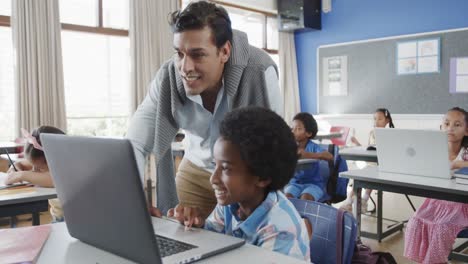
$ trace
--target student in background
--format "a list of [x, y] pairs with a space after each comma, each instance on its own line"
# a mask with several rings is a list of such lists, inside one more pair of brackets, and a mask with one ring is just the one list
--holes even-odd
[[[319, 146], [311, 140], [315, 137], [318, 131], [317, 122], [311, 114], [303, 112], [304, 113], [298, 113], [293, 119], [292, 131], [298, 147], [298, 154], [300, 159], [317, 159], [329, 161], [333, 160], [333, 155]], [[310, 165], [310, 168], [303, 170], [296, 171], [294, 176], [284, 190], [286, 196], [308, 200], [317, 201], [325, 194], [324, 189], [324, 184], [319, 172], [319, 166], [317, 162]]]
[[[377, 108], [374, 114], [374, 129], [372, 129], [369, 135], [368, 143], [369, 147], [371, 145], [376, 146], [375, 135], [375, 128], [384, 128], [388, 127], [390, 128], [394, 128], [393, 120], [392, 119], [391, 114], [388, 109], [384, 108]], [[343, 204], [341, 205], [341, 209], [349, 211], [352, 211], [353, 190], [350, 189], [347, 194], [347, 198]], [[367, 212], [368, 202], [372, 189], [366, 189], [362, 196], [361, 211]], [[353, 136], [351, 139], [352, 142], [358, 146], [361, 146], [361, 143]]]
[[[432, 199], [426, 199], [414, 215], [409, 221], [405, 233], [405, 244], [404, 255], [411, 260], [422, 263], [447, 263], [449, 255], [458, 233], [468, 227], [468, 204]], [[468, 167], [468, 113], [462, 108], [456, 107], [451, 109], [446, 114], [441, 129], [447, 132], [448, 136], [449, 156], [452, 165], [452, 169], [457, 169], [463, 167]]]
[[294, 206], [281, 191], [294, 173], [297, 161], [297, 147], [290, 129], [281, 117], [272, 111], [257, 107], [248, 107], [235, 110], [227, 114], [220, 125], [220, 136], [215, 143], [213, 152], [215, 164], [215, 169], [210, 179], [218, 204], [206, 220], [197, 208], [185, 207], [182, 203], [168, 211], [168, 216], [176, 218], [187, 226], [195, 226], [245, 239], [248, 243], [304, 260], [310, 261], [309, 240], [306, 226]]
[[[9, 173], [5, 181], [5, 184], [11, 184], [25, 181], [43, 187], [48, 187], [53, 188], [54, 186], [47, 163], [40, 139], [40, 133], [65, 134], [64, 132], [57, 128], [49, 126], [42, 126], [32, 131], [31, 135], [27, 130], [22, 129], [23, 135], [26, 141], [24, 152], [25, 159], [18, 161], [14, 163], [15, 167], [11, 166], [7, 173]], [[63, 221], [63, 213], [61, 205], [57, 199], [50, 199], [49, 201], [51, 214], [54, 222], [59, 222]], [[14, 171], [16, 167], [18, 171]]]

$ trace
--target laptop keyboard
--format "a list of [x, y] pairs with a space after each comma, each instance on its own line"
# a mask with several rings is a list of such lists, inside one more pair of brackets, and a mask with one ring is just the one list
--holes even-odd
[[195, 248], [197, 248], [197, 246], [189, 244], [158, 235], [154, 235], [156, 236], [157, 243], [161, 257], [165, 257], [168, 256], [185, 251]]

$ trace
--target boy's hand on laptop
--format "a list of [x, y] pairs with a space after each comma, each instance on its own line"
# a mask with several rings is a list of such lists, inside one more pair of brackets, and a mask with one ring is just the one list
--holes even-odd
[[148, 209], [150, 213], [150, 215], [155, 217], [159, 217], [161, 218], [163, 216], [161, 211], [157, 208], [152, 206], [149, 206]]
[[179, 204], [174, 208], [168, 209], [167, 216], [170, 217], [177, 219], [180, 223], [184, 224], [187, 228], [191, 228], [192, 226], [197, 227], [203, 227], [205, 221], [203, 217], [200, 209], [196, 207], [190, 207]]

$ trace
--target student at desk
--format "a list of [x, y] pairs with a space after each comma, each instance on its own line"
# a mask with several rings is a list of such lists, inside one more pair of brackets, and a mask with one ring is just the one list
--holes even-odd
[[[446, 263], [449, 255], [458, 233], [468, 227], [468, 204], [427, 198], [409, 221], [405, 233], [405, 245], [404, 256], [412, 260], [423, 263]], [[452, 169], [457, 169], [463, 167], [468, 167], [468, 113], [462, 108], [457, 107], [450, 109], [446, 114], [441, 129], [447, 132], [448, 136], [449, 154]]]
[[[17, 161], [8, 171], [8, 176], [4, 184], [11, 184], [25, 181], [43, 187], [49, 187], [53, 188], [54, 186], [47, 163], [40, 139], [40, 133], [65, 134], [63, 131], [57, 128], [49, 126], [42, 126], [32, 131], [31, 135], [27, 130], [22, 129], [23, 135], [27, 143], [24, 150], [25, 159]], [[63, 221], [63, 213], [61, 205], [58, 199], [50, 199], [49, 201], [51, 214], [54, 222], [59, 222]]]
[[[333, 155], [319, 146], [311, 140], [317, 134], [318, 130], [317, 122], [311, 114], [303, 112], [304, 113], [298, 113], [293, 119], [292, 131], [294, 135], [298, 148], [298, 152], [299, 158], [317, 159], [329, 161], [333, 160]], [[316, 201], [323, 197], [325, 193], [323, 188], [324, 184], [319, 172], [319, 167], [318, 163], [313, 163], [309, 169], [296, 171], [294, 176], [284, 190], [286, 196], [288, 197]]]
[[[377, 108], [374, 114], [374, 128], [387, 128], [385, 127], [393, 128], [395, 127], [389, 110], [385, 108]], [[341, 209], [349, 211], [352, 211], [352, 202], [354, 194], [352, 189], [350, 189], [347, 194], [347, 198], [345, 202], [341, 205]], [[361, 210], [362, 211], [367, 213], [368, 203], [372, 189], [366, 189], [362, 197]], [[376, 146], [375, 133], [375, 129], [372, 129], [369, 135], [368, 146]], [[361, 146], [361, 143], [353, 136], [351, 139], [352, 142], [358, 146]]]
[[290, 129], [280, 116], [269, 110], [257, 107], [248, 107], [235, 110], [227, 114], [220, 126], [220, 136], [215, 143], [214, 152], [215, 170], [211, 176], [210, 181], [217, 200], [217, 205], [206, 221], [202, 216], [199, 209], [184, 206], [180, 204], [175, 208], [168, 211], [168, 216], [174, 216], [187, 226], [195, 226], [245, 239], [248, 243], [304, 260], [310, 261], [308, 233], [305, 224], [293, 205], [281, 191], [284, 186], [293, 175], [297, 161], [297, 147]]

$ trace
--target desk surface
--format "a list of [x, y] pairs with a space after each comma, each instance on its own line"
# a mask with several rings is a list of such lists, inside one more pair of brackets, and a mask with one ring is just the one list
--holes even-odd
[[[412, 175], [399, 174], [395, 173], [379, 172], [378, 167], [368, 167], [361, 170], [354, 170], [340, 173], [340, 177], [344, 177], [354, 179], [353, 189], [356, 196], [353, 207], [353, 214], [357, 221], [358, 229], [358, 239], [361, 235], [361, 192], [362, 188], [375, 189], [379, 191], [380, 199], [381, 202], [381, 191], [385, 191], [413, 195], [450, 201], [468, 203], [468, 185], [457, 184], [454, 179], [445, 179]], [[382, 233], [382, 220], [380, 217], [378, 226], [377, 235], [367, 232], [362, 232], [362, 235], [369, 236], [373, 238], [377, 238], [379, 241], [383, 238], [395, 232], [403, 227], [401, 223], [391, 229]], [[383, 208], [380, 202], [377, 208]]]
[[[428, 191], [435, 191], [467, 196], [467, 202], [468, 200], [468, 185], [457, 184], [454, 179], [446, 179], [413, 175], [401, 174], [395, 173], [379, 172], [378, 167], [368, 167], [361, 170], [353, 170], [340, 173], [340, 177], [344, 177], [360, 181], [375, 183], [388, 184], [405, 188], [410, 187]], [[427, 197], [430, 197], [429, 192]]]
[[10, 157], [13, 162], [14, 162], [22, 158], [22, 154], [18, 154], [17, 153], [13, 154], [9, 154], [7, 157], [7, 154], [0, 154], [0, 158], [5, 159], [3, 160], [8, 160], [8, 156]]
[[317, 162], [319, 162], [319, 160], [317, 159], [298, 159], [297, 165], [298, 163], [298, 165], [311, 164]]
[[[76, 263], [123, 264], [135, 263], [113, 254], [84, 243], [70, 236], [64, 223], [52, 224], [52, 230], [49, 237], [42, 250], [37, 262], [38, 264], [59, 263], [63, 263], [72, 264]], [[238, 248], [200, 261], [195, 263], [223, 263], [227, 264], [232, 263], [278, 263], [290, 264], [299, 263], [308, 263], [303, 261], [251, 245], [247, 244]]]
[[0, 142], [0, 153], [3, 154], [5, 149], [9, 152], [11, 153], [15, 153], [17, 148], [23, 146], [23, 144], [21, 144], [13, 142]]
[[347, 160], [359, 160], [373, 162], [377, 162], [377, 151], [374, 151], [366, 150], [367, 146], [359, 146], [357, 147], [353, 147], [340, 149], [339, 152], [340, 156]]
[[0, 206], [8, 205], [13, 204], [17, 204], [31, 202], [52, 199], [57, 197], [55, 188], [31, 187], [22, 189], [20, 190], [25, 190], [14, 194], [3, 194], [0, 191]]
[[342, 135], [342, 133], [338, 132], [325, 132], [319, 131], [315, 137], [312, 139], [317, 140], [329, 139], [336, 138], [340, 138]]
[[296, 170], [302, 170], [311, 169], [313, 164], [320, 161], [317, 159], [298, 159], [297, 166], [296, 165]]

